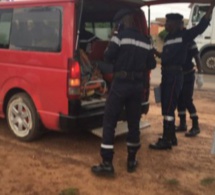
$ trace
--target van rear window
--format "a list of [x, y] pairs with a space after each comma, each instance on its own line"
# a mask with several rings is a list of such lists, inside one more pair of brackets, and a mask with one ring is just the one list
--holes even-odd
[[62, 20], [62, 8], [58, 7], [38, 7], [36, 8], [25, 8], [21, 9], [19, 8], [12, 10], [0, 10], [0, 48], [6, 48], [14, 50], [28, 50], [44, 52], [61, 52], [61, 42]]

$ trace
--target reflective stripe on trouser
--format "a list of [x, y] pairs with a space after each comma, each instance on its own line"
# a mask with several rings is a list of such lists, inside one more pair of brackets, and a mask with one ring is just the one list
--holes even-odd
[[198, 117], [197, 113], [190, 113], [190, 117], [191, 119], [194, 118], [198, 118]]
[[178, 114], [179, 118], [181, 116], [186, 116], [186, 111], [179, 111]]
[[114, 152], [113, 148], [102, 147], [103, 146], [114, 146], [114, 137], [116, 125], [122, 110], [124, 106], [125, 107], [129, 131], [127, 137], [127, 142], [132, 143], [140, 143], [140, 138], [139, 125], [141, 113], [141, 108], [142, 82], [133, 81], [119, 80], [115, 80], [112, 84], [106, 104], [104, 117], [103, 124], [103, 135], [102, 140], [101, 151], [101, 155], [104, 161], [112, 161]]

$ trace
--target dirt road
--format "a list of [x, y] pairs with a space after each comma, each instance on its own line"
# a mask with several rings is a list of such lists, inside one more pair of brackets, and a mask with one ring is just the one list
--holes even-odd
[[[184, 137], [184, 134], [178, 134], [178, 139], [179, 145], [168, 151], [153, 151], [148, 148], [148, 144], [157, 139], [162, 127], [162, 119], [160, 115], [160, 105], [155, 104], [153, 95], [151, 92], [151, 104], [150, 111], [147, 117], [152, 126], [141, 133], [142, 147], [138, 155], [139, 165], [137, 173], [128, 174], [126, 171], [126, 153], [125, 136], [117, 138], [115, 142], [115, 155], [114, 162], [116, 173], [116, 177], [112, 179], [106, 178], [98, 178], [92, 175], [90, 171], [90, 166], [100, 161], [99, 153], [100, 139], [88, 133], [77, 133], [63, 134], [51, 132], [45, 135], [38, 141], [30, 143], [22, 143], [16, 140], [11, 134], [8, 129], [4, 120], [0, 120], [0, 195], [48, 195], [71, 194], [72, 189], [76, 189], [77, 194], [90, 195], [113, 195], [118, 194], [127, 195], [155, 195], [172, 194], [201, 195], [205, 194], [210, 195], [215, 195], [215, 155], [211, 155], [212, 138], [215, 128], [215, 92], [201, 91], [195, 91], [195, 102], [199, 112], [201, 128], [201, 134], [197, 137], [192, 139]], [[62, 193], [63, 190], [69, 193]]]

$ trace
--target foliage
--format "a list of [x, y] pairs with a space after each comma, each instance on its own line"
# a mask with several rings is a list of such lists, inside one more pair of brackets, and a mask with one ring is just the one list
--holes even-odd
[[79, 195], [79, 190], [75, 188], [68, 188], [70, 189], [66, 189], [62, 191], [59, 195]]
[[170, 180], [166, 180], [166, 183], [169, 185], [174, 186], [178, 186], [179, 185], [179, 181], [176, 179], [168, 179]]
[[160, 40], [164, 40], [168, 33], [166, 30], [164, 30], [162, 31], [157, 35], [162, 39]]
[[201, 181], [201, 185], [205, 185], [203, 186], [209, 185], [215, 182], [215, 178], [213, 178], [209, 177], [209, 178], [202, 179]]

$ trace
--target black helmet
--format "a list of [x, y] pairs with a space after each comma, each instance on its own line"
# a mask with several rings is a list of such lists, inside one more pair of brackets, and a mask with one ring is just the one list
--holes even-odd
[[176, 21], [182, 21], [183, 20], [183, 16], [181, 14], [175, 13], [171, 13], [166, 15], [166, 19]]

